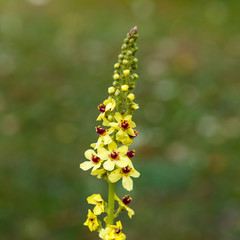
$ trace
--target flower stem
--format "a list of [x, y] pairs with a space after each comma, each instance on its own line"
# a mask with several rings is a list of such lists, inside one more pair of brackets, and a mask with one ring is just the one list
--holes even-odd
[[107, 222], [109, 225], [113, 225], [114, 215], [114, 199], [115, 187], [115, 183], [108, 182], [109, 186], [108, 197], [108, 209]]

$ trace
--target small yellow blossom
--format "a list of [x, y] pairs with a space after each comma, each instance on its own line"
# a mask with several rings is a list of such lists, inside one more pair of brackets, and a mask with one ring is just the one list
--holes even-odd
[[132, 177], [137, 178], [141, 175], [140, 174], [137, 170], [135, 170], [132, 164], [130, 163], [129, 165], [123, 168], [118, 168], [110, 173], [108, 177], [109, 181], [113, 183], [117, 182], [121, 177], [122, 179], [122, 184], [125, 189], [129, 191], [131, 191], [133, 188], [133, 182], [131, 178]]
[[128, 60], [124, 59], [122, 63], [124, 64], [128, 64]]
[[113, 140], [108, 146], [108, 150], [105, 148], [100, 148], [98, 149], [99, 155], [102, 159], [103, 158], [107, 160], [103, 163], [103, 168], [109, 171], [112, 171], [116, 165], [121, 168], [126, 167], [130, 162], [129, 158], [126, 155], [128, 151], [128, 147], [126, 146], [122, 146], [118, 148], [117, 149], [117, 145]]
[[116, 194], [115, 195], [114, 197], [115, 199], [118, 203], [120, 207], [128, 212], [129, 219], [130, 217], [131, 219], [133, 214], [134, 216], [134, 210], [129, 207], [128, 208], [128, 203], [129, 205], [132, 199], [127, 195], [124, 195], [126, 196], [122, 199], [124, 200], [120, 200]]
[[[124, 144], [129, 145], [133, 142], [132, 141], [131, 137], [135, 137], [135, 134], [133, 129], [136, 125], [135, 124], [131, 119], [132, 119], [132, 115], [128, 115], [124, 117], [118, 112], [116, 112], [114, 116], [117, 122], [111, 122], [107, 124], [112, 127], [114, 129], [118, 130], [118, 132], [116, 134], [116, 139]], [[112, 132], [112, 129], [111, 130]]]
[[132, 101], [136, 98], [135, 97], [133, 93], [129, 93], [127, 96], [127, 98], [131, 101]]
[[90, 231], [97, 231], [99, 227], [100, 226], [96, 215], [94, 213], [93, 214], [91, 210], [88, 210], [88, 218], [85, 222], [84, 225], [89, 227]]
[[127, 85], [122, 85], [121, 87], [122, 91], [126, 92], [127, 90], [128, 92], [129, 86]]
[[103, 121], [106, 113], [106, 112], [110, 111], [109, 112], [113, 111], [116, 105], [116, 103], [114, 99], [110, 97], [108, 99], [103, 102], [103, 104], [100, 104], [98, 107], [98, 108], [100, 112], [99, 117], [98, 115], [97, 121], [99, 121], [103, 119]]
[[93, 210], [93, 213], [96, 215], [100, 215], [101, 213], [105, 211], [105, 205], [104, 201], [101, 196], [100, 194], [94, 194], [90, 196], [87, 199], [87, 200], [89, 204], [93, 204], [96, 205]]
[[100, 234], [99, 232], [99, 237], [104, 240], [125, 240], [126, 238], [125, 234], [123, 234], [122, 229], [122, 225], [120, 221], [119, 221], [115, 224], [117, 225], [108, 225], [105, 229], [101, 229]]
[[85, 152], [85, 157], [91, 161], [86, 161], [80, 164], [80, 168], [85, 171], [90, 170], [88, 169], [93, 168], [92, 171], [94, 171], [100, 167], [102, 162], [104, 162], [102, 161], [107, 159], [101, 159], [99, 156], [94, 150], [90, 149], [86, 151]]
[[115, 92], [115, 88], [113, 87], [109, 87], [108, 89], [108, 93], [111, 94], [113, 94]]
[[99, 137], [95, 147], [95, 149], [99, 148], [102, 143], [105, 145], [110, 144], [112, 141], [112, 139], [110, 135], [108, 134], [110, 134], [115, 130], [111, 129], [105, 129], [99, 126], [96, 129], [97, 134], [99, 134]]
[[123, 71], [123, 73], [125, 76], [129, 76], [130, 75], [130, 71], [131, 70], [127, 69]]

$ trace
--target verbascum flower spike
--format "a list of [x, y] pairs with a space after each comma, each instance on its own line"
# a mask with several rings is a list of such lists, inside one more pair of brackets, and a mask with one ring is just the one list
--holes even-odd
[[[114, 219], [123, 211], [126, 211], [131, 219], [135, 212], [129, 206], [132, 199], [126, 194], [122, 199], [118, 198], [115, 192], [115, 184], [122, 178], [122, 186], [128, 191], [133, 190], [133, 181], [131, 177], [137, 178], [141, 175], [133, 166], [132, 158], [135, 156], [135, 150], [131, 150], [130, 146], [138, 134], [135, 122], [132, 121], [133, 112], [139, 108], [138, 104], [134, 102], [135, 96], [132, 92], [135, 87], [135, 82], [139, 77], [136, 72], [138, 60], [135, 55], [137, 50], [136, 41], [138, 37], [137, 31], [137, 27], [133, 27], [127, 35], [121, 48], [121, 52], [118, 57], [118, 62], [114, 64], [113, 81], [108, 89], [109, 97], [98, 105], [98, 109], [100, 112], [96, 120], [103, 122], [95, 127], [98, 138], [96, 142], [90, 145], [94, 149], [89, 149], [85, 151], [85, 156], [87, 160], [80, 164], [80, 168], [85, 171], [91, 170], [91, 175], [107, 181], [108, 185], [108, 201], [105, 201], [100, 194], [93, 194], [87, 198], [87, 202], [93, 206], [93, 210], [88, 210], [88, 215], [84, 225], [88, 227], [90, 231], [98, 231], [100, 239], [109, 240], [125, 240], [126, 238], [122, 231], [122, 224], [120, 220], [114, 223]], [[105, 221], [105, 227], [102, 226], [102, 222], [99, 217]], [[118, 208], [115, 210], [115, 200], [118, 204]], [[106, 213], [106, 217], [99, 216]]]

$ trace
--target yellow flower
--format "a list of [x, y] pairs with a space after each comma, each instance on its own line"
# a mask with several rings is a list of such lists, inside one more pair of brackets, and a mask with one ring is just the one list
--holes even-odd
[[115, 193], [114, 199], [115, 197], [115, 199], [118, 203], [120, 207], [128, 212], [129, 219], [130, 217], [131, 219], [133, 214], [134, 216], [134, 210], [127, 206], [130, 204], [130, 203], [132, 199], [127, 195], [125, 195], [121, 201]]
[[116, 80], [118, 80], [120, 78], [119, 73], [118, 75], [117, 73], [113, 75], [113, 79]]
[[111, 171], [114, 169], [115, 165], [122, 168], [127, 166], [130, 162], [129, 158], [126, 155], [128, 151], [128, 147], [126, 146], [122, 146], [118, 148], [117, 149], [117, 145], [113, 140], [108, 146], [108, 150], [105, 148], [99, 148], [98, 151], [100, 158], [106, 159], [106, 160], [103, 164], [103, 168], [109, 171]]
[[105, 205], [104, 201], [101, 196], [100, 194], [94, 194], [90, 196], [87, 199], [87, 200], [89, 204], [93, 204], [96, 205], [93, 210], [93, 213], [96, 215], [100, 215], [101, 213], [105, 211]]
[[93, 214], [91, 210], [88, 210], [88, 218], [84, 224], [84, 225], [89, 227], [90, 231], [94, 231], [98, 230], [99, 226], [100, 226], [96, 215], [94, 213]]
[[86, 151], [85, 152], [85, 157], [91, 161], [86, 161], [80, 164], [80, 168], [85, 171], [90, 170], [88, 169], [93, 168], [92, 171], [94, 171], [100, 167], [102, 162], [104, 162], [102, 161], [107, 159], [101, 159], [99, 156], [94, 150], [90, 149]]
[[125, 240], [126, 238], [125, 234], [122, 233], [122, 226], [120, 221], [119, 221], [115, 224], [117, 225], [110, 225], [105, 228], [106, 229], [101, 229], [100, 234], [99, 232], [99, 236], [101, 239], [108, 240]]
[[111, 111], [113, 111], [116, 105], [116, 103], [114, 99], [110, 97], [108, 99], [103, 102], [103, 104], [100, 104], [98, 107], [99, 111], [101, 112], [98, 117], [97, 120], [98, 121], [99, 121], [105, 118], [105, 116], [106, 112]]
[[138, 178], [140, 175], [140, 173], [136, 170], [134, 168], [131, 162], [129, 162], [131, 163], [127, 166], [123, 168], [118, 168], [110, 173], [108, 177], [109, 181], [113, 183], [117, 182], [121, 177], [122, 179], [122, 184], [125, 189], [129, 191], [131, 191], [133, 188], [133, 182], [131, 178], [131, 177]]
[[132, 128], [136, 127], [136, 125], [132, 120], [132, 115], [128, 115], [124, 117], [118, 112], [116, 112], [114, 116], [117, 122], [109, 122], [108, 125], [115, 129], [119, 131], [116, 134], [116, 140], [118, 140], [122, 142], [124, 144], [129, 145], [133, 142], [132, 141], [130, 138], [130, 136], [135, 137], [135, 134], [133, 129]]
[[97, 142], [95, 146], [95, 149], [99, 148], [102, 144], [107, 145], [111, 143], [112, 141], [112, 139], [109, 134], [110, 134], [115, 130], [113, 129], [107, 129], [107, 130], [99, 126], [96, 129], [97, 134], [99, 134], [99, 137]]

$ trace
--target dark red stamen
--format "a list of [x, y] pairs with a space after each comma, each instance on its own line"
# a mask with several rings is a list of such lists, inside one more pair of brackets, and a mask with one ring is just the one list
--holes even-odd
[[129, 125], [128, 121], [125, 120], [121, 120], [121, 127], [125, 130], [129, 128], [130, 128], [130, 123]]
[[117, 153], [113, 150], [110, 155], [111, 158], [113, 159], [117, 159], [119, 155], [117, 154], [119, 153]]
[[93, 154], [91, 160], [92, 158], [92, 162], [96, 163], [95, 164], [99, 163], [100, 159], [98, 156], [94, 155]]
[[122, 167], [122, 172], [125, 174], [129, 173], [131, 170], [132, 169], [128, 166], [123, 168]]
[[132, 198], [129, 197], [129, 195], [124, 195], [126, 196], [122, 198], [122, 202], [126, 205], [129, 205], [131, 202]]
[[98, 107], [98, 110], [103, 113], [105, 112], [105, 110], [106, 106], [104, 104], [100, 104]]
[[118, 234], [122, 231], [121, 230], [120, 228], [116, 228], [115, 231], [116, 234]]
[[101, 135], [105, 134], [106, 130], [105, 129], [100, 127], [99, 125], [96, 129], [97, 134]]
[[133, 158], [135, 155], [135, 150], [132, 150], [127, 152], [127, 156], [130, 158]]

